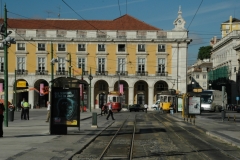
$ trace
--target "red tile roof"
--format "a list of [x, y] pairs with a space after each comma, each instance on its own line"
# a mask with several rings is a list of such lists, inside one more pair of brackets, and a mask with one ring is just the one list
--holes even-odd
[[[50, 29], [57, 30], [55, 29], [62, 30], [152, 30], [156, 31], [161, 29], [157, 28], [139, 20], [127, 14], [113, 20], [86, 20], [56, 19], [46, 19], [48, 20], [42, 19], [8, 19], [8, 28], [19, 29]], [[1, 18], [0, 23], [3, 23], [3, 18], [2, 20]]]

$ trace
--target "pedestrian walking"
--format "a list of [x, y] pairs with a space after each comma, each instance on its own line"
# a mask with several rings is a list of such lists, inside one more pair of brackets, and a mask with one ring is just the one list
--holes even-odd
[[0, 137], [3, 137], [3, 118], [4, 118], [3, 114], [5, 110], [3, 103], [0, 103]]
[[50, 116], [50, 112], [51, 114], [50, 110], [51, 104], [50, 106], [50, 101], [47, 101], [47, 117], [46, 122], [49, 122]]
[[107, 114], [108, 106], [107, 105], [103, 105], [101, 109], [101, 117], [104, 113], [105, 116]]
[[112, 120], [115, 120], [113, 116], [112, 107], [112, 102], [109, 102], [108, 105], [108, 115], [106, 119], [108, 120], [109, 116], [111, 115]]
[[146, 104], [144, 105], [145, 111], [147, 114], [148, 105]]
[[29, 120], [29, 104], [26, 100], [23, 104], [24, 114], [24, 118], [25, 120]]
[[25, 113], [24, 115], [24, 110], [23, 103], [25, 102], [25, 98], [23, 98], [23, 100], [21, 102], [21, 120], [25, 119], [24, 117]]

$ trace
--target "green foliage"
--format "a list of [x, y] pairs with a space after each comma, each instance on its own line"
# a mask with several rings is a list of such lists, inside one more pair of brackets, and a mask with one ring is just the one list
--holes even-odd
[[202, 60], [204, 59], [208, 59], [212, 56], [210, 54], [211, 52], [212, 46], [202, 46], [204, 47], [200, 47], [198, 54], [198, 59]]

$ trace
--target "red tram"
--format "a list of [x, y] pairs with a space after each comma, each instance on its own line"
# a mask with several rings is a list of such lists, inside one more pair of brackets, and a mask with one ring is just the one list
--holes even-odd
[[112, 108], [113, 110], [117, 110], [119, 112], [122, 108], [121, 101], [122, 103], [122, 94], [120, 92], [116, 91], [110, 91], [108, 95], [108, 99], [107, 100], [108, 102], [112, 102]]

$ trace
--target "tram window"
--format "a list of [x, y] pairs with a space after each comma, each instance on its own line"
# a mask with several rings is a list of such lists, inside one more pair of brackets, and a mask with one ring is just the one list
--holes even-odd
[[164, 97], [162, 95], [160, 98], [161, 103], [162, 102], [164, 101]]
[[164, 96], [164, 102], [167, 102], [167, 96]]
[[112, 102], [117, 102], [117, 97], [113, 97]]
[[168, 102], [172, 102], [172, 99], [171, 98], [173, 97], [169, 96], [168, 98]]

